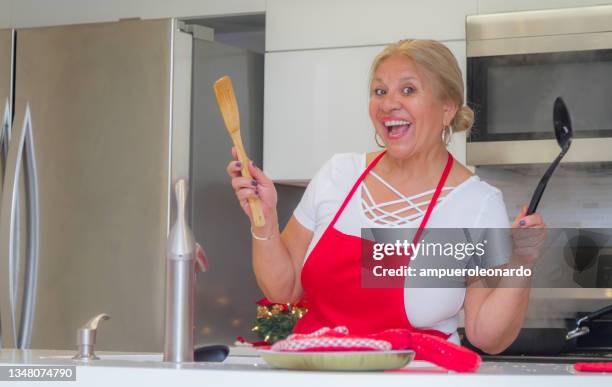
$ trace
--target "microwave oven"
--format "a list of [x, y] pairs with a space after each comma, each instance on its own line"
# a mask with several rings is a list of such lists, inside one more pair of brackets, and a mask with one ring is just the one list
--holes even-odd
[[612, 6], [586, 7], [468, 16], [466, 22], [467, 82], [467, 101], [475, 112], [475, 124], [468, 136], [466, 148], [467, 164], [476, 165], [549, 163], [560, 152], [553, 131], [552, 111], [555, 98], [561, 96], [565, 101], [571, 115], [574, 137], [571, 148], [563, 162], [612, 162]]

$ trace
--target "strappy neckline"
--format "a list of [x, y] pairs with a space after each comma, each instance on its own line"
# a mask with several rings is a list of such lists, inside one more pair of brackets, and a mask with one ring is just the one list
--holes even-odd
[[[376, 203], [365, 185], [365, 179], [363, 179], [355, 193], [359, 215], [374, 227], [394, 227], [403, 226], [411, 227], [420, 222], [425, 214], [424, 210], [420, 208], [415, 209], [419, 212], [407, 217], [399, 217], [398, 214], [414, 209], [413, 207], [408, 208], [404, 207], [390, 212], [382, 210], [386, 215], [376, 216], [374, 219], [367, 216], [368, 208], [364, 208], [364, 193], [376, 207], [384, 207], [391, 204], [405, 202], [404, 198], [412, 200], [413, 199], [433, 194], [435, 189], [426, 191], [407, 197], [377, 174], [372, 169], [367, 172], [377, 179], [400, 197], [394, 200], [381, 203]], [[446, 186], [441, 189], [448, 192], [445, 196], [438, 198], [434, 211], [436, 211], [443, 207], [450, 197], [454, 196], [458, 192], [471, 181], [479, 179], [477, 175], [472, 175], [455, 186]], [[385, 224], [374, 221], [378, 218], [384, 218], [386, 217], [396, 217], [398, 220]], [[428, 208], [429, 199], [415, 204], [418, 206]], [[367, 154], [364, 154], [362, 162], [364, 167], [368, 166], [367, 158]]]
[[[422, 200], [417, 202], [416, 200], [433, 194], [435, 189], [428, 190], [411, 196], [406, 196], [372, 170], [370, 174], [397, 196], [399, 198], [380, 202], [376, 201], [370, 191], [364, 179], [361, 183], [361, 211], [374, 223], [381, 226], [402, 226], [421, 218], [425, 215], [425, 211], [430, 201], [429, 199]], [[405, 205], [390, 211], [384, 208], [403, 203]], [[451, 190], [456, 187], [447, 186], [442, 188], [442, 192]], [[445, 199], [446, 195], [438, 198], [436, 205]], [[409, 215], [403, 216], [400, 214], [411, 211]]]

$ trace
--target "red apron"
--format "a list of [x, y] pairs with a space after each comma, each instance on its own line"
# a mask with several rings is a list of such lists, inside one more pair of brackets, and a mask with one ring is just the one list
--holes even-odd
[[[352, 334], [370, 334], [396, 328], [432, 334], [446, 339], [451, 335], [435, 330], [420, 330], [412, 327], [406, 313], [404, 302], [404, 285], [388, 288], [364, 288], [361, 284], [361, 270], [362, 238], [339, 232], [334, 226], [360, 184], [386, 152], [382, 152], [367, 167], [355, 183], [329, 225], [308, 257], [301, 272], [301, 280], [308, 311], [296, 324], [293, 333], [310, 333], [323, 327], [346, 326]], [[452, 167], [453, 159], [449, 153], [446, 166], [413, 241], [416, 242], [424, 229]]]

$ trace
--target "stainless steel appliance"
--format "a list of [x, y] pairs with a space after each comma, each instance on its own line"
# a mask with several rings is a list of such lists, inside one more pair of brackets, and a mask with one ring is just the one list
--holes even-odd
[[188, 175], [190, 116], [191, 37], [178, 31], [176, 20], [166, 19], [24, 29], [0, 32], [0, 101], [8, 98], [13, 121], [4, 173], [0, 226], [0, 310], [3, 347], [66, 349], [76, 347], [76, 329], [93, 316], [104, 311], [113, 317], [98, 337], [101, 348], [135, 351], [161, 351], [163, 339], [165, 243], [170, 221], [170, 183], [176, 177]]
[[553, 102], [557, 96], [563, 97], [572, 112], [575, 138], [564, 162], [612, 161], [612, 110], [610, 106], [612, 93], [612, 5], [591, 7], [469, 16], [467, 20], [467, 87], [468, 101], [476, 111], [476, 121], [467, 143], [467, 163], [473, 165], [546, 163], [553, 159], [558, 151], [551, 124], [551, 114]]
[[[263, 113], [263, 55], [211, 41], [212, 31], [171, 19], [155, 20], [125, 20], [120, 22], [0, 31], [0, 109], [9, 101], [8, 117], [14, 117], [8, 156], [0, 158], [4, 173], [16, 177], [10, 182], [3, 178], [3, 204], [0, 219], [0, 316], [3, 347], [76, 349], [78, 328], [101, 312], [111, 316], [96, 335], [96, 350], [146, 351], [163, 352], [165, 258], [166, 238], [176, 215], [171, 194], [172, 182], [181, 177], [189, 177], [190, 189], [187, 212], [195, 239], [207, 249], [211, 271], [196, 275], [195, 344], [232, 343], [237, 335], [248, 336], [255, 313], [254, 303], [260, 296], [250, 264], [250, 237], [247, 220], [237, 205], [225, 167], [230, 157], [230, 143], [213, 95], [212, 81], [228, 73], [234, 80], [242, 121], [242, 132], [245, 148], [257, 164], [261, 165]], [[25, 128], [35, 161], [13, 144]], [[31, 125], [23, 127], [23, 119], [29, 103]], [[38, 228], [38, 255], [31, 250], [37, 246], [30, 230]], [[36, 167], [37, 179], [26, 173], [28, 162]], [[34, 182], [38, 188], [38, 202], [28, 193]], [[31, 208], [38, 210], [38, 222], [30, 222]], [[33, 271], [32, 257], [37, 256], [38, 270]], [[238, 34], [227, 32], [234, 40]]]

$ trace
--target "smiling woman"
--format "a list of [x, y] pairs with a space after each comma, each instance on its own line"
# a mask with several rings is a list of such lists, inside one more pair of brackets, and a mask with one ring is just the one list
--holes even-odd
[[[406, 135], [414, 136], [413, 146], [420, 145], [432, 146], [438, 145], [437, 132], [441, 132], [443, 143], [448, 145], [453, 131], [466, 131], [472, 126], [474, 114], [468, 106], [464, 106], [464, 90], [460, 69], [453, 55], [447, 47], [432, 40], [404, 40], [386, 47], [374, 60], [371, 71], [370, 84], [371, 95], [370, 104], [370, 115], [378, 135], [382, 137], [389, 152], [395, 152], [394, 145], [398, 144], [397, 140]], [[392, 116], [387, 115], [397, 104], [406, 106], [406, 117]], [[426, 128], [420, 133], [410, 133], [409, 129], [413, 128], [416, 120], [420, 120]]]
[[[528, 289], [488, 288], [479, 277], [466, 277], [464, 283], [469, 285], [446, 289], [410, 287], [410, 277], [393, 288], [370, 288], [361, 286], [361, 229], [375, 227], [418, 227], [413, 243], [425, 228], [509, 228], [510, 224], [500, 191], [481, 180], [453, 158], [446, 148], [452, 132], [468, 130], [473, 122], [473, 113], [464, 103], [463, 81], [456, 59], [442, 43], [428, 40], [405, 40], [387, 46], [374, 60], [371, 73], [369, 114], [380, 144], [385, 150], [364, 154], [353, 153], [335, 155], [319, 171], [310, 183], [292, 217], [281, 234], [276, 213], [277, 195], [272, 181], [255, 165], [249, 166], [253, 179], [242, 177], [238, 160], [231, 161], [227, 167], [237, 197], [246, 214], [252, 219], [248, 198], [260, 197], [266, 222], [265, 227], [251, 227], [253, 238], [253, 266], [259, 286], [270, 301], [280, 303], [294, 302], [303, 299], [309, 304], [309, 312], [296, 324], [295, 333], [310, 333], [324, 327], [346, 326], [352, 334], [369, 334], [395, 328], [426, 333], [458, 342], [457, 328], [459, 311], [464, 307], [466, 330], [470, 342], [488, 352], [500, 352], [514, 340], [523, 322], [529, 293]], [[513, 227], [545, 228], [538, 213], [526, 217], [524, 209], [515, 219]], [[495, 256], [488, 259], [484, 266], [492, 267], [513, 265], [509, 256]], [[523, 258], [521, 264], [532, 264]], [[517, 247], [524, 242], [514, 240]]]

